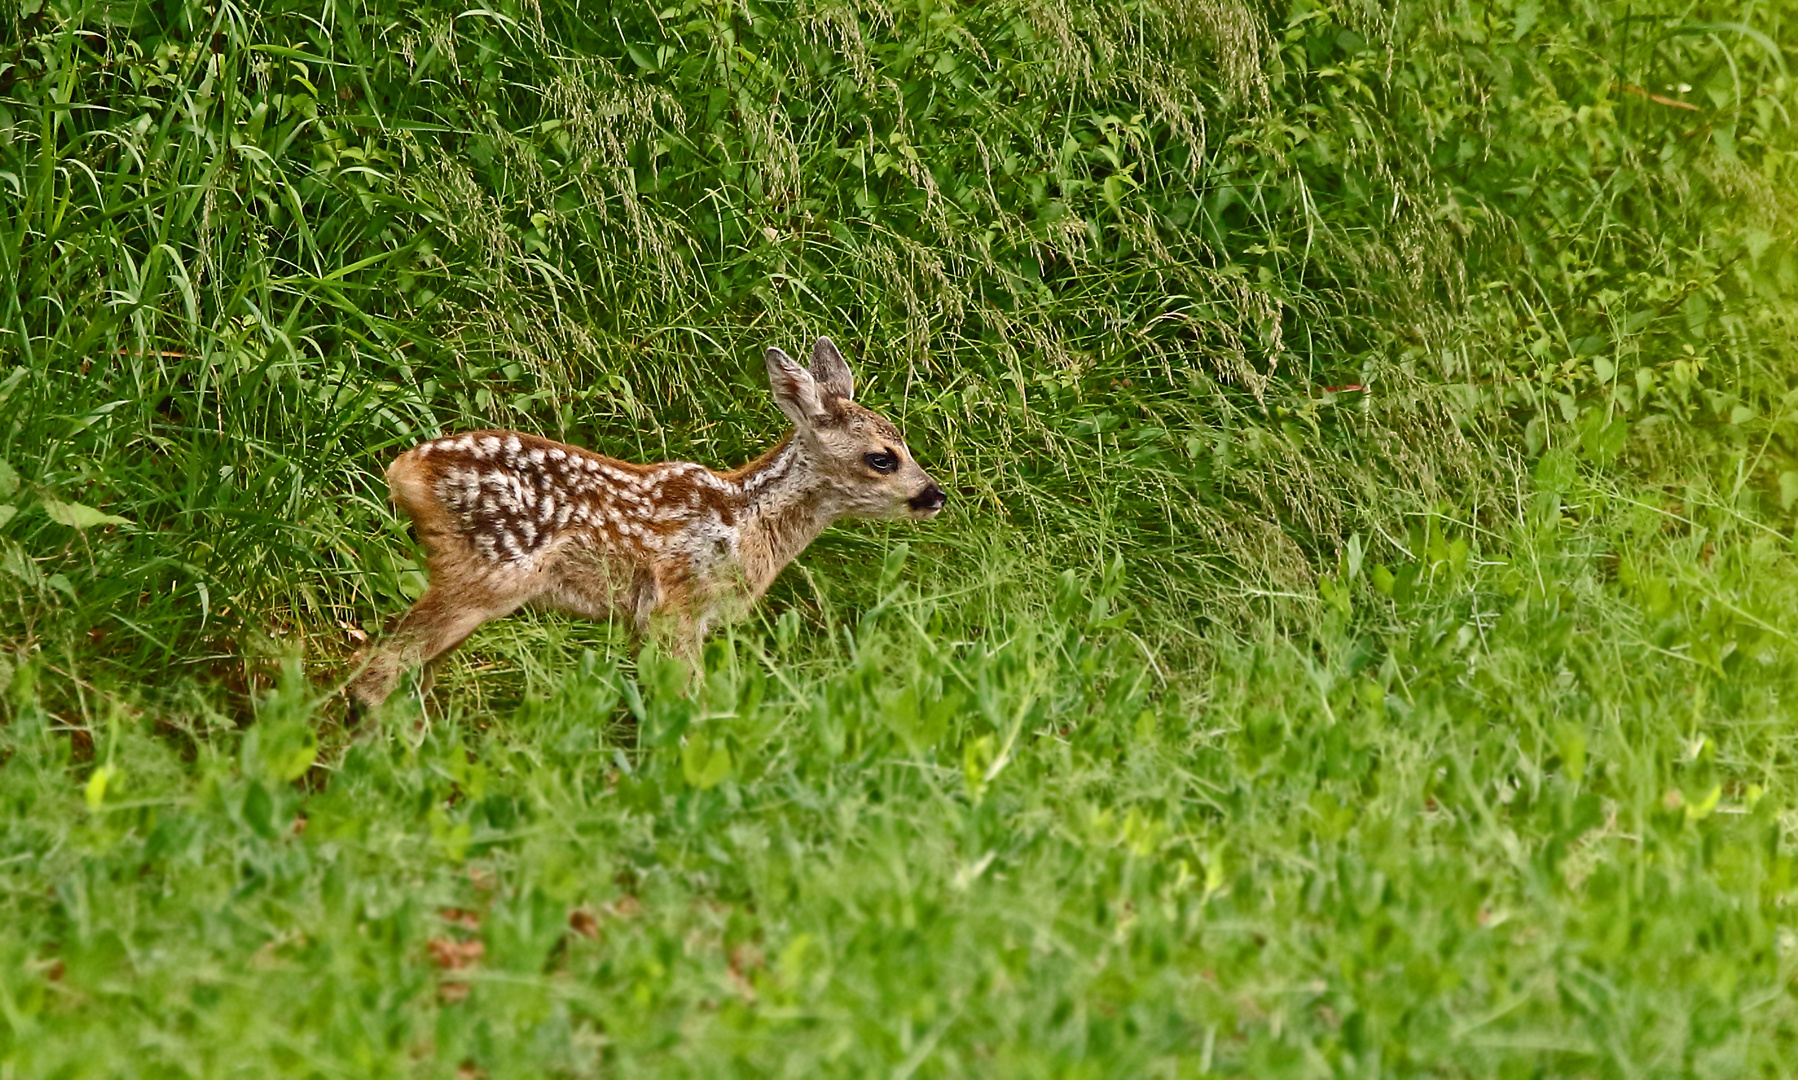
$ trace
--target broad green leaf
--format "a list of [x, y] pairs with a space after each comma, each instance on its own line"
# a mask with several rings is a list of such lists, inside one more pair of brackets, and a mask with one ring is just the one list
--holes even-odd
[[1571, 484], [1577, 472], [1577, 465], [1572, 455], [1567, 450], [1557, 447], [1546, 451], [1538, 460], [1534, 470], [1534, 479], [1539, 490], [1550, 492], [1564, 492]]
[[1688, 821], [1701, 820], [1711, 814], [1719, 804], [1722, 792], [1722, 785], [1713, 785], [1703, 798], [1695, 802], [1688, 802], [1685, 807], [1685, 816]]
[[46, 496], [43, 501], [46, 513], [55, 522], [79, 529], [85, 529], [103, 526], [129, 526], [133, 524], [129, 519], [107, 513], [80, 503], [62, 501]]
[[45, 581], [44, 575], [34, 559], [25, 554], [24, 550], [16, 544], [7, 544], [3, 556], [0, 556], [0, 569], [32, 587], [41, 587]]
[[714, 787], [729, 775], [731, 768], [731, 759], [727, 747], [721, 743], [714, 745], [702, 734], [693, 734], [682, 748], [682, 772], [687, 782], [698, 789], [705, 790]]
[[93, 770], [85, 786], [84, 793], [85, 802], [89, 810], [96, 813], [102, 808], [109, 785], [114, 778], [123, 774], [110, 764], [102, 764]]

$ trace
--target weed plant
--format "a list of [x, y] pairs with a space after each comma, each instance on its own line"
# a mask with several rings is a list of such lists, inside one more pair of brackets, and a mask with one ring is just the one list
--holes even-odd
[[[1792, 23], [1783, 5], [1393, 4], [1179, 0], [593, 5], [14, 0], [0, 19], [0, 1076], [1790, 1076], [1798, 1067], [1793, 860], [1798, 497]], [[633, 459], [740, 463], [780, 435], [757, 357], [826, 332], [848, 347], [864, 388], [953, 495], [935, 525], [838, 527], [782, 577], [759, 616], [711, 643], [703, 686], [606, 626], [529, 615], [488, 626], [444, 667], [435, 690], [354, 721], [334, 694], [345, 657], [423, 588], [416, 551], [384, 502], [380, 469], [404, 445], [472, 425], [523, 428]]]

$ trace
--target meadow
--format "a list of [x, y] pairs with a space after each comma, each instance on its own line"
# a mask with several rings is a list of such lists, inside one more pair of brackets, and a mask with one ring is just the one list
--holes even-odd
[[[13, 0], [0, 6], [0, 1078], [725, 1076], [1780, 1077], [1798, 1074], [1798, 623], [1798, 98], [1790, 5], [1180, 0], [672, 0], [662, 9], [503, 0], [473, 8], [430, 0]], [[845, 348], [863, 401], [894, 419], [951, 499], [935, 523], [839, 525], [783, 574], [756, 615], [710, 641], [702, 683], [614, 627], [535, 613], [488, 625], [440, 668], [435, 689], [353, 716], [339, 692], [349, 656], [422, 591], [419, 554], [385, 502], [382, 467], [413, 442], [470, 427], [515, 427], [634, 460], [742, 463], [783, 434], [759, 357], [825, 333]]]

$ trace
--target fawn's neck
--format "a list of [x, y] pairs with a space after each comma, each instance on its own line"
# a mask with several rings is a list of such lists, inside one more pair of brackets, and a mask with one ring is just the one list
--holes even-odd
[[731, 475], [742, 493], [743, 502], [739, 520], [739, 545], [746, 580], [754, 596], [760, 596], [782, 569], [842, 514], [833, 504], [828, 487], [795, 432], [788, 437], [754, 461]]

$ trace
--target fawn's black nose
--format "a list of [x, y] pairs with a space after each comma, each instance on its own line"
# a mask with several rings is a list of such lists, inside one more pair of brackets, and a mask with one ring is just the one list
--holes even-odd
[[909, 500], [908, 504], [913, 510], [923, 512], [940, 510], [946, 502], [946, 493], [936, 483], [930, 483]]

